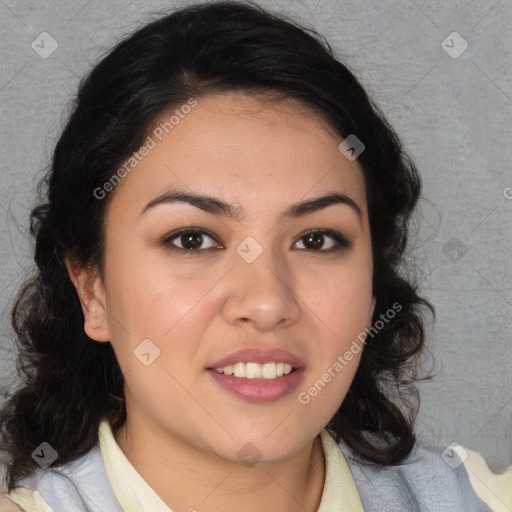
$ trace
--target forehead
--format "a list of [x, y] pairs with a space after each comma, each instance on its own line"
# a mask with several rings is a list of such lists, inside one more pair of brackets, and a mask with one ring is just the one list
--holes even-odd
[[366, 213], [365, 187], [363, 174], [357, 162], [349, 160], [337, 149], [342, 139], [320, 116], [304, 105], [294, 100], [271, 101], [241, 93], [223, 93], [199, 97], [194, 107], [181, 109], [179, 105], [159, 115], [149, 133], [146, 146], [151, 147], [137, 162], [116, 187], [112, 203], [112, 209], [122, 208], [126, 210], [140, 209], [153, 198], [171, 188], [175, 188], [222, 197], [226, 201], [252, 211], [256, 216], [305, 198], [335, 190], [350, 195]]

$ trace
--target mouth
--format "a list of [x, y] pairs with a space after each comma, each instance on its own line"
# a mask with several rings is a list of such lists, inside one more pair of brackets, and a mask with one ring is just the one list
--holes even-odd
[[234, 364], [211, 369], [219, 373], [230, 376], [232, 375], [236, 378], [253, 379], [263, 379], [270, 380], [282, 377], [291, 373], [298, 369], [287, 363], [281, 361], [277, 362], [269, 362], [262, 364], [255, 362], [243, 362], [241, 361]]
[[287, 352], [280, 350], [242, 350], [216, 362], [206, 369], [218, 386], [245, 401], [256, 403], [266, 403], [276, 401], [291, 393], [299, 385], [304, 373], [304, 363], [297, 357]]

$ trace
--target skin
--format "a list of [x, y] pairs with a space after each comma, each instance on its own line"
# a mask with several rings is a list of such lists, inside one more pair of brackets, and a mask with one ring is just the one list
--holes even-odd
[[[371, 245], [364, 178], [357, 161], [350, 161], [337, 149], [342, 138], [312, 111], [294, 101], [268, 102], [240, 93], [224, 93], [199, 97], [197, 106], [117, 185], [106, 214], [106, 252], [103, 273], [85, 269], [68, 260], [68, 271], [81, 299], [87, 333], [94, 341], [111, 343], [125, 377], [127, 423], [113, 434], [131, 464], [173, 511], [195, 508], [200, 512], [239, 510], [242, 495], [244, 511], [279, 510], [316, 510], [321, 499], [325, 475], [323, 452], [318, 435], [344, 400], [362, 354], [358, 353], [306, 406], [297, 397], [319, 379], [370, 323], [373, 310]], [[305, 361], [304, 377], [295, 391], [272, 403], [254, 405], [219, 387], [205, 368], [240, 348], [270, 348], [285, 348]], [[212, 214], [186, 203], [161, 204], [140, 213], [150, 201], [171, 189], [214, 196], [245, 211], [244, 219], [235, 219]], [[345, 194], [360, 207], [361, 217], [347, 204], [335, 204], [300, 217], [279, 222], [279, 215], [293, 204], [333, 192]], [[173, 252], [163, 241], [175, 230], [192, 226], [208, 229], [218, 240], [203, 235], [202, 253]], [[323, 250], [312, 249], [303, 234], [311, 228], [336, 230], [351, 242], [351, 247], [327, 253], [336, 243], [330, 236], [323, 237]], [[146, 367], [134, 355], [135, 348], [147, 337], [160, 349], [160, 356]], [[253, 237], [264, 250], [254, 262], [246, 263], [235, 250], [247, 236]], [[245, 466], [236, 455], [250, 441], [262, 456], [255, 466]], [[173, 241], [176, 248], [183, 241], [177, 236]]]

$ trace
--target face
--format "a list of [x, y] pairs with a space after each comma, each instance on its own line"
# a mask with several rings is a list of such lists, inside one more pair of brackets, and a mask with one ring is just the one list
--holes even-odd
[[250, 442], [257, 448], [262, 463], [285, 459], [313, 440], [339, 408], [349, 388], [362, 353], [354, 349], [350, 360], [344, 356], [370, 322], [374, 304], [372, 293], [372, 259], [364, 177], [356, 161], [348, 161], [338, 148], [342, 138], [306, 108], [292, 101], [266, 102], [241, 94], [227, 93], [205, 96], [167, 132], [157, 128], [173, 114], [166, 113], [156, 122], [146, 156], [117, 184], [106, 214], [106, 248], [103, 278], [94, 278], [94, 298], [84, 307], [87, 334], [98, 341], [111, 341], [124, 375], [128, 418], [153, 425], [162, 435], [227, 460], [238, 461], [240, 449]]

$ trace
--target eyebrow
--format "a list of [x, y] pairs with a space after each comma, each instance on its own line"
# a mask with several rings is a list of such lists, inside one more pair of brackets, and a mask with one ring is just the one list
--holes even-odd
[[[242, 220], [246, 215], [242, 208], [227, 203], [218, 198], [200, 194], [169, 191], [157, 197], [149, 202], [140, 212], [139, 217], [148, 210], [162, 204], [170, 204], [180, 202], [189, 204], [198, 208], [206, 212], [217, 216], [221, 215], [236, 220]], [[356, 202], [347, 195], [337, 192], [333, 192], [328, 194], [296, 203], [291, 206], [279, 217], [279, 221], [298, 218], [325, 208], [335, 204], [341, 204], [349, 206], [358, 216], [361, 223], [363, 215], [361, 209]]]

